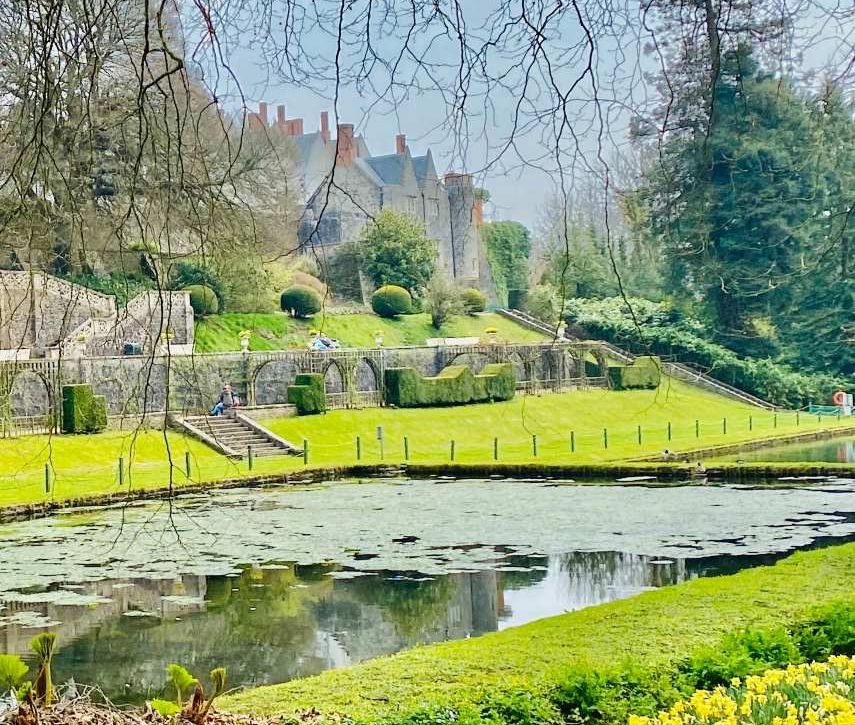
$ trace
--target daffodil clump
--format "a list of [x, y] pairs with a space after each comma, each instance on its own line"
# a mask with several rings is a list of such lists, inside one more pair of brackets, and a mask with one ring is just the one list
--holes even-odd
[[670, 710], [661, 712], [655, 717], [630, 716], [628, 725], [855, 725], [855, 657], [835, 656], [827, 662], [793, 665], [784, 670], [770, 670], [759, 676], [749, 676], [743, 681], [736, 677], [728, 688], [718, 687], [711, 691], [696, 691], [689, 700], [678, 702]]

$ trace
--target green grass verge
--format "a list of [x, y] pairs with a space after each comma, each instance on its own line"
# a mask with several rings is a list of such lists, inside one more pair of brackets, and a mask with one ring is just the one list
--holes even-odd
[[[380, 463], [380, 446], [376, 436], [376, 426], [384, 426], [384, 462], [404, 462], [404, 436], [408, 441], [410, 463], [450, 463], [451, 443], [454, 439], [455, 463], [485, 463], [494, 461], [494, 438], [498, 438], [498, 461], [502, 463], [582, 464], [607, 462], [659, 454], [665, 449], [676, 451], [704, 448], [827, 428], [846, 427], [846, 420], [800, 416], [797, 424], [795, 413], [774, 414], [718, 396], [677, 381], [669, 381], [657, 390], [612, 391], [597, 389], [533, 396], [519, 396], [510, 401], [443, 408], [338, 410], [322, 415], [262, 420], [263, 424], [297, 445], [309, 441], [311, 463], [321, 465], [356, 464], [356, 436], [361, 437], [361, 463]], [[571, 453], [571, 431], [576, 449]], [[641, 426], [641, 445], [637, 440]]]
[[[794, 414], [778, 413], [777, 428], [772, 414], [675, 382], [656, 391], [618, 391], [595, 390], [517, 397], [513, 401], [443, 408], [338, 410], [324, 415], [283, 418], [264, 421], [271, 429], [300, 446], [305, 438], [309, 443], [309, 465], [304, 467], [302, 457], [259, 458], [250, 472], [246, 461], [231, 462], [200, 443], [174, 432], [144, 431], [139, 433], [108, 431], [100, 434], [69, 436], [33, 436], [0, 440], [0, 507], [64, 501], [86, 497], [214, 482], [223, 479], [292, 472], [306, 468], [331, 468], [381, 462], [376, 426], [384, 426], [384, 463], [404, 463], [404, 435], [409, 439], [409, 463], [443, 465], [450, 463], [450, 441], [455, 440], [455, 464], [494, 464], [493, 438], [499, 437], [498, 464], [581, 466], [614, 463], [625, 458], [656, 454], [666, 448], [677, 451], [845, 425], [832, 418], [801, 418], [797, 427]], [[45, 491], [45, 464], [51, 466], [51, 490]], [[124, 459], [126, 474], [120, 486], [119, 457]], [[185, 453], [191, 456], [191, 476], [185, 472]], [[355, 439], [361, 437], [361, 459], [357, 461]], [[570, 451], [570, 431], [574, 432], [575, 452]], [[637, 428], [642, 427], [642, 445], [637, 444]], [[603, 429], [608, 428], [608, 448], [604, 444]], [[728, 419], [727, 433], [722, 433], [724, 417]], [[673, 431], [670, 442], [667, 437], [668, 421]], [[695, 420], [699, 421], [699, 436], [695, 438]], [[537, 457], [531, 437], [537, 435]]]
[[629, 659], [645, 666], [678, 658], [699, 645], [717, 643], [726, 634], [747, 626], [765, 626], [788, 622], [824, 602], [852, 596], [852, 583], [855, 579], [855, 543], [816, 551], [796, 554], [771, 567], [759, 567], [730, 576], [698, 580], [476, 638], [419, 648], [302, 680], [250, 690], [222, 699], [221, 707], [239, 712], [286, 713], [309, 708], [345, 714], [360, 722], [400, 716], [432, 705], [460, 707], [478, 703], [498, 691], [517, 689], [540, 691], [560, 681], [571, 667], [611, 667]]
[[495, 313], [483, 313], [476, 316], [455, 316], [438, 330], [431, 327], [429, 314], [406, 315], [394, 320], [383, 319], [373, 314], [319, 314], [309, 320], [296, 320], [283, 313], [269, 313], [247, 314], [230, 313], [208, 317], [196, 323], [196, 352], [222, 352], [239, 350], [239, 332], [248, 329], [253, 331], [249, 350], [264, 351], [292, 348], [307, 348], [310, 330], [320, 330], [347, 347], [375, 347], [375, 331], [382, 330], [385, 347], [423, 345], [429, 337], [484, 337], [486, 327], [498, 329], [497, 340], [520, 343], [545, 341], [545, 337]]

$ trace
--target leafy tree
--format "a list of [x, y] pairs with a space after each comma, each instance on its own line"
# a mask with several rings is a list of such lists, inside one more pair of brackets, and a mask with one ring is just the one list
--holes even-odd
[[662, 161], [651, 168], [644, 193], [653, 229], [660, 238], [667, 263], [669, 288], [697, 295], [723, 341], [743, 352], [770, 354], [769, 322], [790, 305], [793, 281], [800, 279], [802, 262], [816, 249], [822, 235], [819, 212], [824, 199], [823, 182], [817, 172], [809, 101], [788, 81], [765, 74], [758, 68], [749, 49], [743, 47], [722, 59], [709, 126], [676, 137], [664, 145]]
[[423, 227], [407, 215], [384, 209], [364, 229], [358, 243], [363, 270], [376, 285], [396, 285], [404, 288], [412, 294], [418, 294], [425, 288], [433, 273], [437, 255], [436, 243], [427, 237]]
[[444, 322], [456, 315], [462, 314], [465, 310], [463, 299], [459, 290], [445, 276], [435, 275], [428, 286], [425, 297], [425, 309], [430, 314], [432, 326], [438, 330]]
[[515, 220], [484, 223], [480, 229], [485, 246], [487, 258], [499, 299], [504, 304], [508, 304], [508, 290], [515, 289], [524, 290], [528, 288], [529, 272], [528, 262], [531, 248], [530, 236], [527, 228]]

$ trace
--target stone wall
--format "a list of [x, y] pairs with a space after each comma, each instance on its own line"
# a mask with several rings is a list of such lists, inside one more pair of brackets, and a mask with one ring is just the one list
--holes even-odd
[[383, 371], [389, 367], [413, 367], [424, 375], [434, 375], [450, 364], [468, 364], [477, 373], [487, 362], [512, 362], [520, 389], [562, 389], [591, 382], [585, 379], [585, 359], [590, 364], [600, 352], [594, 344], [573, 345], [544, 343], [537, 345], [494, 345], [455, 347], [422, 347], [342, 350], [331, 352], [288, 351], [267, 353], [233, 353], [178, 356], [130, 356], [66, 358], [61, 360], [0, 363], [0, 379], [7, 381], [8, 392], [0, 391], [0, 402], [9, 401], [11, 418], [46, 415], [51, 411], [51, 397], [61, 384], [90, 383], [97, 394], [106, 396], [109, 415], [127, 417], [168, 411], [186, 415], [210, 409], [224, 382], [230, 382], [245, 405], [272, 406], [287, 404], [287, 387], [301, 371], [322, 373], [334, 405], [376, 405], [382, 398]]

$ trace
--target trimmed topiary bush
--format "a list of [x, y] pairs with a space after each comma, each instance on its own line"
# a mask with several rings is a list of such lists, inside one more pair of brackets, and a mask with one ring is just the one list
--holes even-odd
[[322, 302], [320, 294], [314, 289], [308, 286], [299, 284], [295, 284], [286, 289], [282, 294], [280, 300], [281, 309], [296, 318], [306, 318], [315, 314], [321, 310]]
[[384, 285], [376, 290], [373, 294], [371, 300], [372, 309], [380, 316], [386, 318], [393, 318], [405, 314], [411, 314], [413, 306], [411, 294], [405, 289], [394, 285]]
[[632, 364], [621, 366], [609, 366], [608, 371], [609, 385], [616, 390], [641, 389], [654, 389], [659, 386], [661, 379], [661, 362], [659, 358], [654, 356], [638, 356]]
[[322, 375], [314, 373], [308, 374], [298, 374], [295, 379], [295, 384], [288, 386], [287, 391], [288, 402], [294, 405], [300, 415], [321, 413], [326, 411], [326, 397], [324, 379]]
[[424, 377], [412, 368], [388, 368], [384, 375], [387, 403], [399, 407], [409, 407], [455, 405], [478, 402], [513, 399], [515, 392], [515, 379], [512, 364], [491, 364], [486, 366], [480, 374], [474, 376], [468, 366], [450, 366], [444, 369], [435, 377]]
[[215, 293], [211, 288], [204, 285], [189, 285], [183, 289], [190, 293], [190, 303], [195, 315], [198, 317], [217, 314], [220, 309], [219, 299]]
[[467, 288], [462, 293], [462, 299], [464, 307], [467, 313], [471, 315], [479, 312], [483, 312], [486, 308], [486, 294], [475, 288]]
[[65, 385], [62, 389], [62, 433], [91, 433], [103, 431], [107, 424], [107, 409], [105, 396], [95, 395], [90, 384], [80, 384], [76, 385]]

